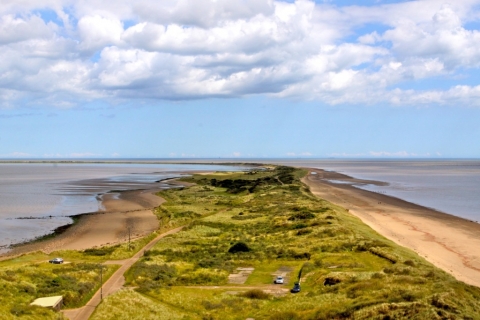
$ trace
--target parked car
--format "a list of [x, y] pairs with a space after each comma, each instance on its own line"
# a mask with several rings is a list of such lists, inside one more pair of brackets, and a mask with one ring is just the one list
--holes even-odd
[[49, 263], [56, 264], [61, 264], [65, 261], [61, 258], [57, 258], [59, 257], [49, 260]]
[[299, 283], [295, 283], [293, 288], [291, 289], [291, 293], [297, 293], [301, 291], [300, 285]]
[[284, 284], [284, 278], [281, 276], [277, 276], [275, 280], [274, 281], [275, 284]]

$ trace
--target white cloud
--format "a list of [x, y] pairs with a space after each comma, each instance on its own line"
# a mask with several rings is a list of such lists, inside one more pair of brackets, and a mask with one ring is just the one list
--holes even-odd
[[411, 154], [405, 151], [394, 152], [378, 151], [371, 151], [368, 153], [372, 156], [377, 157], [407, 157], [412, 156]]
[[66, 156], [68, 158], [86, 158], [97, 157], [101, 156], [101, 154], [97, 154], [89, 152], [83, 152], [79, 153], [71, 153]]
[[48, 25], [39, 17], [35, 15], [25, 18], [17, 18], [13, 15], [5, 15], [0, 17], [0, 44], [2, 45], [19, 42], [31, 39], [38, 39], [47, 38], [52, 36], [55, 28], [53, 24]]
[[63, 154], [57, 153], [45, 154], [44, 153], [43, 158], [97, 158], [102, 156], [102, 154], [98, 154], [90, 152], [72, 152], [74, 153], [69, 153]]
[[3, 157], [8, 158], [28, 158], [35, 157], [32, 154], [23, 152], [14, 152], [4, 155], [3, 156]]
[[[368, 154], [369, 156], [382, 158], [427, 158], [432, 156], [433, 155], [429, 152], [421, 153], [416, 153], [404, 151], [393, 152], [383, 151], [370, 151]], [[441, 154], [437, 152], [434, 154], [437, 156], [441, 156]]]
[[78, 22], [77, 28], [80, 39], [80, 49], [94, 52], [107, 46], [113, 45], [117, 45], [121, 43], [121, 36], [123, 32], [123, 24], [117, 19], [107, 18], [97, 15], [92, 16], [86, 16], [81, 18]]
[[332, 153], [327, 156], [332, 157], [338, 157], [353, 158], [360, 157], [364, 157], [367, 155], [364, 153], [348, 153], [342, 152], [340, 153]]
[[286, 156], [287, 155], [289, 157], [310, 157], [314, 155], [310, 152], [303, 152], [299, 153], [291, 152], [287, 152]]
[[[291, 3], [269, 0], [168, 0], [159, 2], [154, 0], [99, 2], [94, 0], [76, 1], [71, 0], [21, 1], [5, 0], [0, 5], [0, 104], [4, 107], [12, 106], [18, 101], [66, 107], [96, 99], [193, 99], [213, 97], [235, 97], [259, 94], [317, 100], [329, 104], [446, 104], [460, 101], [464, 105], [478, 106], [478, 87], [473, 83], [429, 90], [404, 89], [410, 82], [442, 76], [453, 80], [466, 71], [476, 71], [480, 66], [480, 30], [465, 28], [466, 22], [478, 20], [480, 0], [468, 0], [447, 4], [439, 0], [413, 1], [364, 7], [360, 6], [338, 7], [332, 4], [301, 0]], [[56, 12], [61, 23], [45, 22], [41, 17], [41, 9]], [[367, 24], [369, 32], [358, 33]]]

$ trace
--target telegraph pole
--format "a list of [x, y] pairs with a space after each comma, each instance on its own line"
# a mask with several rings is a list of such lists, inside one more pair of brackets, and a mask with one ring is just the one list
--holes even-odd
[[130, 250], [131, 246], [130, 247], [131, 234], [131, 230], [129, 226], [128, 228], [128, 250]]
[[103, 267], [104, 266], [100, 265], [100, 297], [102, 301], [103, 299]]

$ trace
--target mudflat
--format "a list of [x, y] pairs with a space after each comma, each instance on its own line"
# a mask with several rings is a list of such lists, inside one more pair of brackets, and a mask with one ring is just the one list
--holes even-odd
[[[389, 196], [356, 188], [353, 184], [364, 183], [382, 183], [380, 182], [359, 180], [336, 172], [326, 171], [319, 169], [308, 169], [310, 173], [301, 180], [310, 187], [312, 193], [324, 199], [347, 209], [377, 232], [398, 244], [413, 250], [436, 266], [451, 274], [457, 279], [466, 283], [480, 287], [480, 224], [475, 222], [444, 213]], [[337, 181], [343, 183], [334, 183], [329, 180]]]
[[105, 194], [102, 199], [102, 205], [103, 209], [97, 212], [81, 215], [79, 222], [72, 226], [62, 233], [48, 240], [33, 242], [14, 247], [6, 256], [11, 256], [34, 251], [42, 251], [48, 254], [57, 250], [66, 250], [68, 249], [79, 250], [107, 245], [111, 245], [127, 241], [129, 236], [133, 239], [144, 236], [158, 229], [159, 225], [159, 221], [152, 211], [156, 207], [163, 203], [164, 199], [155, 195], [158, 190], [151, 190], [124, 191], [118, 194]]

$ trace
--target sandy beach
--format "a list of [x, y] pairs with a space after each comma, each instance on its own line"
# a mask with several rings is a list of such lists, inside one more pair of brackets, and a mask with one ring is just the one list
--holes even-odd
[[[433, 264], [451, 274], [460, 281], [480, 287], [480, 224], [408, 202], [400, 199], [356, 188], [351, 184], [358, 183], [382, 184], [381, 182], [360, 180], [339, 173], [317, 169], [309, 169], [309, 173], [303, 180], [310, 188], [313, 194], [345, 208], [379, 233], [397, 243], [413, 250]], [[156, 195], [157, 189], [127, 191], [119, 193], [110, 193], [103, 196], [102, 203], [103, 209], [95, 213], [82, 215], [79, 222], [57, 236], [47, 240], [29, 243], [13, 248], [5, 257], [36, 251], [50, 252], [67, 249], [79, 250], [124, 242], [128, 240], [129, 232], [132, 239], [146, 235], [158, 229], [159, 222], [151, 210], [165, 201]], [[169, 181], [169, 184], [180, 184], [176, 181]], [[345, 183], [333, 183], [328, 180], [332, 180]]]
[[[424, 207], [396, 198], [360, 189], [351, 185], [355, 183], [364, 183], [367, 182], [334, 172], [317, 169], [309, 169], [309, 173], [302, 181], [309, 186], [313, 194], [347, 209], [376, 231], [396, 243], [413, 250], [433, 264], [451, 274], [457, 279], [466, 283], [480, 287], [480, 224]], [[345, 183], [332, 183], [327, 180], [341, 181]], [[381, 183], [379, 182], [369, 181], [369, 183]]]
[[127, 241], [129, 236], [133, 239], [149, 234], [159, 228], [159, 222], [157, 218], [151, 210], [165, 201], [154, 194], [160, 190], [152, 189], [148, 190], [133, 191], [127, 191], [119, 193], [110, 193], [103, 196], [102, 201], [102, 205], [103, 209], [95, 213], [87, 214], [82, 215], [79, 221], [62, 233], [48, 240], [33, 242], [14, 247], [14, 248], [4, 256], [12, 256], [29, 252], [38, 251], [42, 251], [48, 253], [58, 250], [83, 250], [89, 248], [115, 244]]

